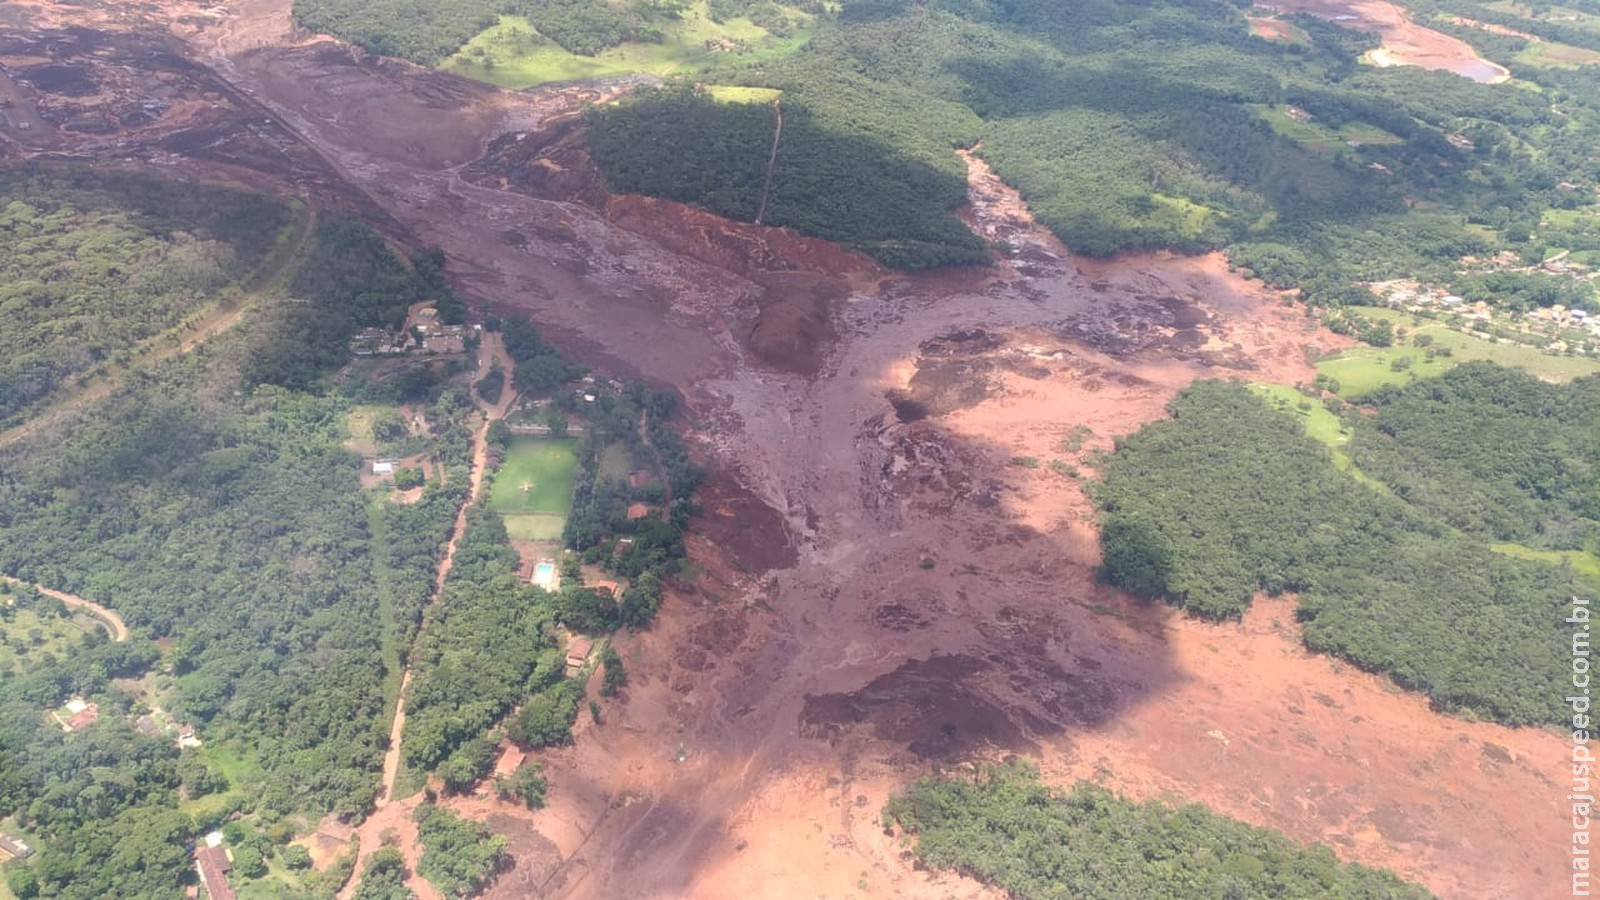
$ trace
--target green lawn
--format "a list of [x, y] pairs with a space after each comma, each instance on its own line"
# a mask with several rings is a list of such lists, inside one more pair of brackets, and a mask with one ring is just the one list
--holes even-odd
[[577, 441], [572, 439], [522, 438], [513, 439], [496, 475], [489, 499], [489, 509], [509, 517], [536, 513], [565, 518], [571, 508], [574, 475], [577, 464]]
[[[696, 71], [716, 62], [756, 63], [790, 54], [810, 40], [811, 27], [797, 28], [790, 37], [779, 38], [741, 17], [721, 23], [710, 21], [706, 0], [696, 0], [679, 21], [666, 27], [662, 43], [627, 43], [590, 57], [571, 53], [538, 33], [525, 17], [502, 15], [497, 24], [474, 37], [468, 44], [442, 64], [442, 69], [505, 87], [518, 89], [551, 82], [634, 74], [662, 75]], [[739, 48], [732, 51], [708, 48], [707, 42], [734, 42]], [[796, 12], [795, 21], [813, 22], [814, 17]]]
[[509, 514], [502, 517], [509, 538], [513, 540], [526, 541], [556, 541], [561, 538], [565, 523], [565, 516], [546, 514]]
[[[1374, 319], [1386, 319], [1408, 329], [1408, 333], [1391, 348], [1358, 347], [1329, 356], [1318, 363], [1318, 372], [1339, 381], [1339, 395], [1347, 398], [1358, 396], [1385, 384], [1406, 384], [1421, 378], [1439, 375], [1465, 361], [1488, 360], [1509, 368], [1519, 369], [1542, 379], [1558, 382], [1600, 372], [1600, 360], [1587, 357], [1570, 357], [1548, 353], [1536, 348], [1516, 343], [1499, 343], [1471, 334], [1454, 331], [1437, 321], [1422, 319], [1420, 325], [1411, 325], [1411, 315], [1400, 311], [1374, 308], [1358, 310], [1361, 315]], [[1421, 334], [1433, 335], [1435, 347], [1450, 347], [1453, 355], [1426, 360], [1425, 350], [1411, 345], [1412, 337]], [[1396, 372], [1392, 367], [1397, 359], [1410, 359], [1410, 367]]]

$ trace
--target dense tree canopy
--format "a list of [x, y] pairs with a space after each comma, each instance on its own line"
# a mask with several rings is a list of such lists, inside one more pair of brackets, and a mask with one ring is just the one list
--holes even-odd
[[1275, 832], [1218, 815], [1196, 804], [1173, 808], [1158, 802], [1138, 804], [1085, 781], [1062, 793], [1046, 787], [1032, 768], [1018, 763], [989, 769], [975, 780], [925, 778], [889, 800], [884, 820], [898, 825], [915, 838], [914, 853], [919, 862], [932, 867], [953, 869], [993, 885], [1022, 900], [1158, 897], [1167, 898], [1268, 897], [1298, 898], [1331, 897], [1391, 900], [1431, 897], [1427, 891], [1388, 872], [1340, 862], [1326, 846], [1301, 847]]
[[[1564, 719], [1559, 693], [1551, 690], [1568, 663], [1562, 611], [1573, 594], [1595, 595], [1597, 586], [1556, 567], [1492, 553], [1486, 541], [1453, 530], [1439, 515], [1457, 515], [1461, 525], [1492, 532], [1470, 514], [1499, 498], [1536, 514], [1532, 521], [1573, 521], [1572, 504], [1592, 500], [1596, 443], [1568, 443], [1571, 428], [1593, 429], [1593, 415], [1569, 427], [1549, 424], [1592, 403], [1590, 382], [1555, 388], [1487, 366], [1469, 366], [1433, 381], [1418, 382], [1382, 404], [1374, 433], [1357, 440], [1359, 458], [1383, 459], [1383, 475], [1398, 473], [1393, 491], [1369, 488], [1334, 468], [1326, 448], [1305, 435], [1298, 420], [1272, 410], [1241, 384], [1198, 382], [1171, 404], [1172, 419], [1149, 424], [1123, 441], [1108, 463], [1096, 494], [1103, 510], [1104, 575], [1110, 582], [1142, 596], [1163, 598], [1203, 616], [1238, 616], [1256, 592], [1297, 592], [1307, 645], [1336, 654], [1426, 693], [1443, 708], [1470, 711], [1515, 725]], [[1464, 497], [1427, 486], [1428, 477], [1454, 466], [1441, 484], [1464, 487]], [[1507, 438], [1516, 421], [1525, 431], [1510, 448], [1491, 446]], [[1473, 463], [1497, 467], [1469, 486]], [[1592, 523], [1568, 531], [1589, 534]]]

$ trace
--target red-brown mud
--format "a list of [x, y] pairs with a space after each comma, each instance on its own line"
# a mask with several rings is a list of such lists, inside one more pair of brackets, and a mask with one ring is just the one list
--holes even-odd
[[[116, 115], [146, 84], [96, 62], [98, 49], [56, 55], [9, 43], [0, 88], [29, 98], [0, 131], [6, 153], [138, 161], [305, 194], [321, 205], [357, 210], [397, 235], [445, 249], [460, 287], [484, 303], [525, 312], [586, 360], [681, 389], [693, 408], [695, 448], [714, 469], [689, 541], [691, 560], [650, 632], [616, 638], [631, 680], [596, 722], [582, 714], [573, 746], [541, 753], [551, 782], [550, 806], [533, 814], [483, 796], [450, 801], [510, 836], [514, 862], [489, 897], [987, 896], [973, 881], [915, 870], [878, 821], [887, 794], [929, 770], [1020, 753], [1038, 757], [1052, 781], [1092, 777], [1137, 796], [1193, 800], [1419, 880], [1449, 897], [1549, 896], [1566, 886], [1559, 737], [1450, 719], [1376, 678], [1302, 650], [1288, 600], [1262, 601], [1242, 624], [1205, 625], [1129, 601], [1093, 582], [1099, 544], [1083, 482], [1114, 436], [1134, 431], [1195, 378], [1234, 377], [1292, 383], [1312, 377], [1307, 357], [1342, 344], [1280, 298], [1232, 276], [1221, 259], [1144, 255], [1099, 262], [1076, 257], [1031, 222], [1020, 200], [973, 159], [968, 223], [1011, 249], [993, 269], [891, 276], [857, 255], [780, 230], [730, 223], [671, 203], [606, 195], [584, 152], [576, 112], [596, 91], [501, 92], [393, 61], [374, 60], [291, 27], [287, 0], [241, 0], [198, 11], [187, 3], [59, 5], [17, 0], [0, 9], [9, 39], [48, 42], [74, 24], [114, 47], [147, 40], [175, 57], [125, 69], [176, 72], [184, 101], [150, 123], [125, 123]], [[69, 107], [118, 124], [112, 136], [70, 129]]]

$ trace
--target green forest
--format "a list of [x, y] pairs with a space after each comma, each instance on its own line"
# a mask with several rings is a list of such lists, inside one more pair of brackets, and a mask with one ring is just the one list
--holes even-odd
[[953, 870], [996, 886], [1018, 900], [1121, 900], [1134, 897], [1167, 898], [1270, 897], [1393, 900], [1431, 897], [1429, 892], [1386, 871], [1340, 862], [1327, 846], [1300, 847], [1280, 833], [1221, 816], [1195, 804], [1173, 807], [1160, 802], [1136, 803], [1089, 782], [1080, 782], [1064, 793], [1045, 786], [1032, 766], [1018, 762], [989, 768], [975, 778], [924, 778], [890, 799], [884, 813], [886, 827], [897, 826], [912, 839], [915, 860], [929, 868]]
[[[0, 677], [0, 814], [40, 848], [31, 867], [9, 867], [14, 893], [63, 898], [171, 897], [193, 874], [185, 843], [238, 813], [249, 817], [251, 838], [238, 846], [253, 872], [259, 857], [289, 854], [283, 843], [324, 812], [359, 819], [375, 799], [398, 648], [413, 635], [462, 488], [431, 484], [416, 505], [373, 504], [358, 482], [361, 460], [345, 447], [349, 402], [320, 377], [337, 364], [325, 334], [303, 369], [297, 317], [316, 316], [336, 327], [393, 316], [392, 299], [436, 295], [439, 275], [423, 262], [409, 271], [380, 238], [352, 220], [328, 218], [285, 272], [285, 289], [304, 303], [273, 303], [190, 354], [130, 371], [110, 396], [78, 411], [75, 418], [0, 452], [0, 572], [91, 598], [117, 609], [134, 633], [127, 643], [109, 643], [97, 633], [72, 645], [31, 653], [22, 674]], [[227, 192], [191, 195], [183, 185], [131, 179], [115, 193], [93, 178], [72, 171], [32, 175], [26, 183], [34, 210], [82, 209], [86, 218], [58, 223], [63, 241], [102, 237], [110, 248], [136, 227], [152, 235], [144, 251], [156, 266], [175, 247], [231, 241], [227, 264], [235, 275], [260, 262], [272, 242], [248, 239], [265, 222], [269, 239], [289, 218], [285, 207]], [[440, 431], [439, 454], [447, 466], [466, 462], [456, 406], [434, 386], [414, 395]], [[145, 735], [133, 725], [158, 712], [195, 728], [205, 747], [179, 751], [169, 734]], [[98, 721], [68, 734], [45, 714], [73, 695], [98, 704]], [[75, 274], [87, 295], [118, 282], [113, 263], [105, 272]], [[116, 322], [116, 306], [87, 311]]]
[[1565, 566], [1528, 561], [1491, 550], [1495, 541], [1522, 541], [1534, 548], [1571, 551], [1594, 548], [1600, 441], [1596, 441], [1595, 378], [1555, 386], [1485, 363], [1468, 363], [1442, 376], [1372, 396], [1376, 416], [1343, 406], [1351, 458], [1376, 489], [1335, 468], [1327, 447], [1306, 435], [1299, 418], [1273, 410], [1242, 384], [1211, 381], [1196, 384], [1170, 404], [1171, 415], [1120, 441], [1095, 490], [1102, 511], [1103, 577], [1141, 597], [1160, 598], [1206, 618], [1238, 617], [1257, 593], [1296, 593], [1306, 643], [1427, 694], [1440, 708], [1512, 724], [1555, 723], [1563, 718], [1561, 699], [1549, 690], [1567, 667], [1567, 635], [1560, 621], [1572, 595], [1597, 596], [1600, 585]]
[[[965, 171], [951, 148], [973, 146], [1071, 248], [1100, 257], [1134, 249], [1223, 250], [1244, 270], [1324, 304], [1374, 302], [1354, 282], [1407, 276], [1453, 285], [1461, 256], [1508, 248], [1536, 263], [1554, 246], [1582, 255], [1600, 251], [1596, 236], [1556, 214], [1594, 207], [1591, 186], [1600, 174], [1592, 149], [1600, 135], [1600, 78], [1594, 69], [1517, 66], [1518, 86], [1480, 84], [1448, 73], [1357, 64], [1374, 39], [1319, 19], [1295, 18], [1310, 43], [1275, 43], [1252, 35], [1239, 5], [1168, 2], [1094, 3], [854, 0], [822, 25], [806, 47], [784, 59], [728, 64], [696, 80], [781, 89], [785, 122], [768, 221], [858, 246], [891, 265], [910, 267], [969, 261], [971, 246], [951, 237]], [[758, 207], [770, 143], [770, 109], [692, 101], [670, 89], [595, 112], [595, 153], [616, 188], [683, 200], [747, 220]], [[1548, 305], [1564, 290], [1590, 299], [1592, 285], [1539, 274]], [[894, 240], [926, 242], [931, 234], [942, 252], [898, 253]], [[899, 190], [926, 198], [919, 206], [883, 204]], [[1315, 130], [1339, 129], [1362, 139], [1323, 141]], [[1281, 128], [1291, 107], [1315, 126]], [[779, 201], [785, 184], [797, 187], [787, 204]], [[863, 196], [858, 172], [874, 172]], [[883, 248], [869, 241], [891, 233]]]
[[252, 194], [125, 173], [94, 171], [82, 166], [9, 165], [0, 168], [0, 310], [8, 326], [0, 331], [0, 426], [17, 423], [27, 410], [61, 387], [107, 363], [149, 350], [140, 343], [176, 326], [248, 278], [291, 228], [295, 214], [287, 204]]

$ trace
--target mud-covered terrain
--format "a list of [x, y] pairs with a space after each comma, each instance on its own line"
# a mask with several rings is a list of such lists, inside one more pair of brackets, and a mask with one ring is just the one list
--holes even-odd
[[0, 7], [5, 152], [137, 161], [299, 193], [319, 204], [358, 211], [401, 239], [445, 248], [460, 287], [487, 305], [525, 311], [583, 360], [677, 387], [690, 400], [700, 450], [714, 469], [690, 543], [696, 577], [676, 587], [652, 631], [618, 640], [632, 680], [599, 726], [583, 716], [574, 746], [549, 752], [550, 807], [535, 814], [475, 797], [454, 802], [509, 835], [515, 862], [489, 897], [983, 896], [975, 882], [914, 870], [878, 821], [885, 796], [918, 773], [1018, 753], [1039, 757], [1051, 779], [1096, 778], [1134, 795], [1189, 799], [1419, 880], [1447, 897], [1540, 897], [1565, 884], [1555, 735], [1469, 723], [1433, 714], [1419, 698], [1300, 648], [1289, 601], [1264, 602], [1240, 625], [1200, 625], [1095, 585], [1098, 542], [1084, 483], [1114, 436], [1134, 431], [1195, 378], [1309, 381], [1309, 358], [1340, 343], [1297, 309], [1228, 273], [1220, 259], [1137, 256], [1098, 262], [1077, 258], [1032, 223], [1019, 199], [972, 159], [969, 225], [1010, 250], [992, 270], [897, 275], [825, 242], [721, 219], [665, 202], [607, 195], [585, 154], [577, 112], [598, 90], [511, 94], [357, 52], [291, 28], [287, 0], [70, 6], [14, 0]]

